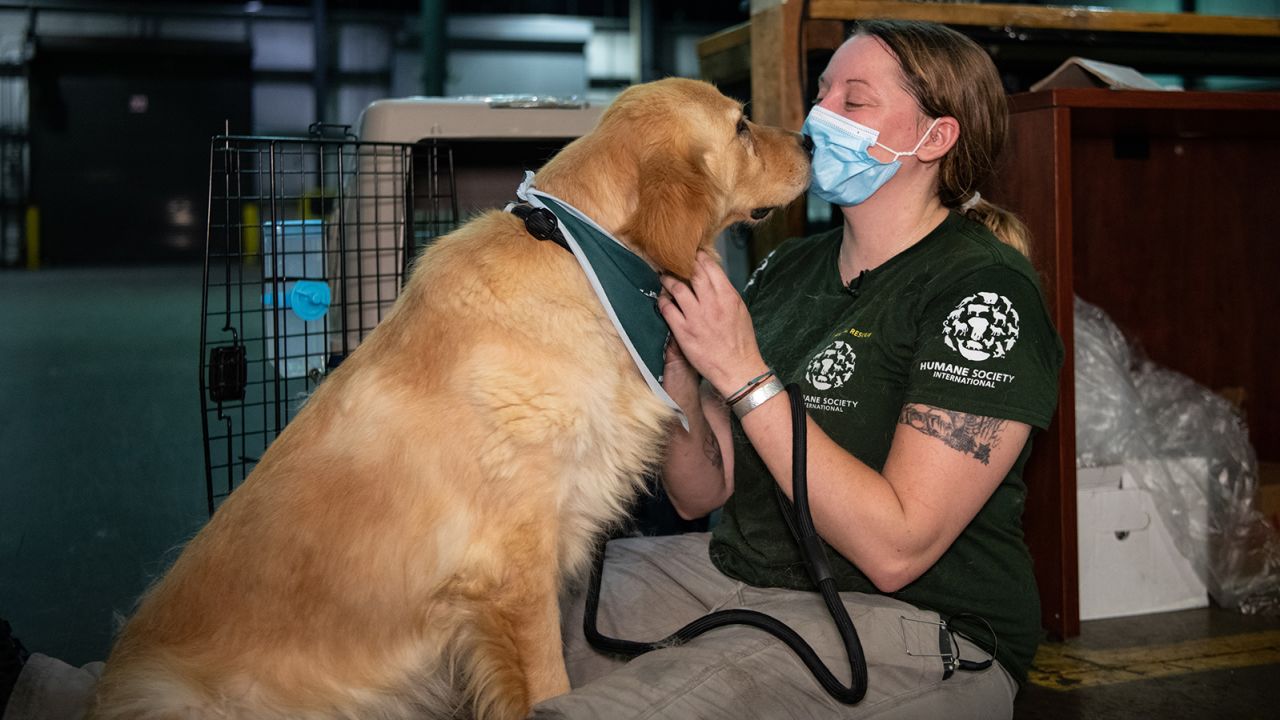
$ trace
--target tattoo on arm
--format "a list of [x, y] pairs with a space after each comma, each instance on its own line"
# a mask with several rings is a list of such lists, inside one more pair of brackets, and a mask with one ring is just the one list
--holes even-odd
[[704, 454], [714, 467], [719, 470], [724, 470], [724, 465], [720, 445], [717, 437], [714, 431], [707, 427], [703, 447]]
[[899, 424], [907, 425], [929, 436], [939, 438], [950, 447], [975, 458], [984, 464], [989, 464], [991, 452], [998, 444], [1001, 431], [1007, 424], [1007, 420], [957, 412], [922, 404], [907, 404], [902, 407]]

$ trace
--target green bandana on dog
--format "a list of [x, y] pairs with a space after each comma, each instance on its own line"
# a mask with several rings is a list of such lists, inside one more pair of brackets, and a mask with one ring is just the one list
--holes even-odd
[[586, 275], [594, 291], [647, 384], [659, 399], [677, 413], [682, 425], [688, 431], [688, 420], [683, 412], [661, 385], [665, 347], [669, 334], [669, 328], [657, 309], [656, 302], [661, 286], [658, 275], [648, 264], [584, 214], [563, 200], [533, 188], [534, 172], [526, 172], [524, 181], [517, 190], [517, 196], [534, 207], [546, 209], [556, 217], [561, 234]]

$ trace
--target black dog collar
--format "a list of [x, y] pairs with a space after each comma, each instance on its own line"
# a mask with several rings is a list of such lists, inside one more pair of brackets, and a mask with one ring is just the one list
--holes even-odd
[[535, 238], [542, 241], [551, 240], [566, 250], [572, 252], [559, 228], [557, 220], [554, 214], [545, 208], [536, 208], [524, 203], [513, 203], [507, 209], [511, 213], [524, 221], [527, 231]]

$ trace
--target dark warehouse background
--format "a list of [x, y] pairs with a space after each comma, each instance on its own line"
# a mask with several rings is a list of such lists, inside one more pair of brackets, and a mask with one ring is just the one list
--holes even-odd
[[[266, 135], [299, 135], [315, 120], [350, 125], [369, 102], [384, 97], [526, 93], [575, 95], [605, 100], [635, 79], [698, 74], [694, 44], [700, 37], [747, 18], [737, 0], [697, 3], [559, 2], [324, 2], [313, 0], [273, 3], [207, 4], [146, 1], [0, 3], [0, 266], [33, 263], [56, 266], [198, 260], [202, 251], [202, 213], [207, 182], [207, 139], [218, 132]], [[645, 21], [643, 70], [637, 74], [631, 13]], [[38, 212], [38, 247], [27, 248], [30, 208]]]

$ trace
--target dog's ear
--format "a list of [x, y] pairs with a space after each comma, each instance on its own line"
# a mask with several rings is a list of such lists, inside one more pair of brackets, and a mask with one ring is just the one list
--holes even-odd
[[669, 148], [655, 148], [646, 155], [640, 164], [637, 209], [621, 230], [621, 234], [663, 270], [685, 279], [691, 276], [699, 246], [715, 226], [721, 193], [718, 182], [710, 173], [700, 153], [692, 149], [682, 153], [673, 153]]

